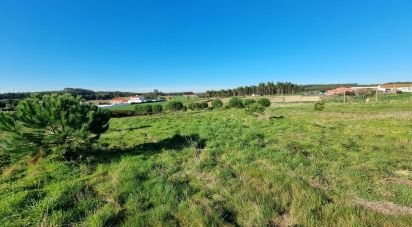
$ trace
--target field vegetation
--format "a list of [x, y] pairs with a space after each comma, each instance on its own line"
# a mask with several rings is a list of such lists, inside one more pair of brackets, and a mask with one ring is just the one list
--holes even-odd
[[[39, 156], [34, 160], [31, 153], [9, 153], [0, 148], [1, 171], [0, 186], [0, 226], [50, 226], [55, 225], [106, 226], [325, 226], [412, 226], [412, 103], [409, 95], [400, 95], [374, 102], [325, 102], [323, 111], [316, 111], [313, 103], [280, 104], [260, 111], [266, 105], [257, 101], [247, 106], [258, 109], [260, 114], [250, 114], [244, 106], [244, 99], [235, 98], [225, 104], [234, 108], [215, 108], [208, 110], [181, 111], [188, 103], [167, 102], [162, 108], [162, 114], [156, 114], [123, 118], [111, 118], [109, 128], [82, 158], [76, 160], [66, 159], [54, 154]], [[0, 139], [5, 139], [5, 133], [0, 131]], [[200, 103], [204, 100], [193, 100]]]

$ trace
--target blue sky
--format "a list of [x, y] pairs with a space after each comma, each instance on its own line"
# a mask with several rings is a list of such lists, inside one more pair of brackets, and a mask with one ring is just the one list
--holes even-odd
[[311, 83], [378, 83], [392, 81], [412, 81], [412, 0], [382, 0], [308, 1], [304, 0], [230, 1], [219, 0], [169, 1], [164, 0], [132, 1], [44, 0], [40, 1], [2, 0], [0, 4], [0, 92], [17, 91], [57, 90], [66, 87], [78, 87], [102, 90], [149, 91], [156, 88], [165, 91], [193, 90], [198, 91], [255, 84], [266, 81], [289, 81], [302, 84]]

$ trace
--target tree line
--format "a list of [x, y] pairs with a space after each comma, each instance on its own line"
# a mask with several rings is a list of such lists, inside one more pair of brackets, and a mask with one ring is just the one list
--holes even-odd
[[138, 95], [142, 95], [147, 98], [150, 99], [158, 98], [160, 96], [169, 96], [188, 95], [195, 94], [192, 92], [178, 92], [164, 93], [155, 88], [153, 92], [146, 92], [142, 93], [132, 92], [110, 91], [95, 91], [87, 89], [79, 88], [64, 88], [63, 90], [57, 91], [28, 92], [16, 92], [0, 93], [0, 100], [20, 100], [28, 98], [34, 94], [40, 97], [45, 95], [58, 94], [69, 94], [75, 96], [79, 96], [86, 100], [108, 100], [119, 97], [125, 97]]
[[239, 96], [262, 95], [279, 95], [294, 94], [299, 93], [303, 91], [303, 86], [289, 82], [276, 82], [278, 83], [270, 82], [265, 83], [259, 83], [258, 85], [246, 86], [242, 86], [237, 88], [231, 89], [213, 90], [209, 90], [205, 92], [202, 96], [209, 97], [226, 97]]

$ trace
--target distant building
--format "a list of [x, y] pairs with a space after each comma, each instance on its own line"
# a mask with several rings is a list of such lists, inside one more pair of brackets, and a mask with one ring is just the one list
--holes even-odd
[[338, 88], [330, 90], [329, 89], [326, 93], [326, 95], [342, 95], [346, 93], [346, 94], [349, 93], [353, 93], [354, 91], [354, 89], [350, 87], [338, 87]]
[[127, 104], [129, 100], [129, 98], [127, 97], [116, 97], [118, 98], [114, 98], [111, 100], [111, 104], [113, 105], [120, 104]]
[[403, 92], [412, 92], [412, 83], [389, 83], [385, 84], [382, 84], [378, 86], [378, 90], [382, 92], [393, 93], [398, 91]]
[[129, 97], [128, 103], [130, 104], [137, 103], [141, 103], [146, 102], [145, 97], [143, 96], [131, 96], [133, 97]]

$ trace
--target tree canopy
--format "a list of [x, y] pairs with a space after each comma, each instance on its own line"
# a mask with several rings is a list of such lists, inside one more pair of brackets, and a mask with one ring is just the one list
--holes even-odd
[[20, 151], [24, 148], [30, 147], [33, 152], [43, 149], [47, 149], [55, 147], [61, 147], [65, 151], [75, 148], [83, 149], [88, 147], [99, 138], [100, 134], [106, 131], [109, 126], [110, 113], [93, 105], [86, 102], [82, 99], [68, 94], [61, 95], [57, 94], [53, 94], [40, 97], [33, 96], [22, 101], [18, 104], [14, 113], [6, 113], [0, 112], [0, 130], [4, 131], [7, 138], [0, 142], [1, 148], [9, 150]]

